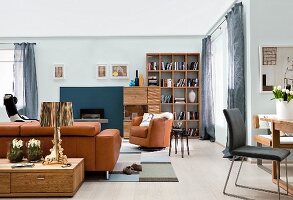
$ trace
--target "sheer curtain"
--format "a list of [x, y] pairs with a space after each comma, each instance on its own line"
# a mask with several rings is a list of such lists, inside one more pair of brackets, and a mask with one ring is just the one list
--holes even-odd
[[14, 87], [15, 95], [18, 99], [17, 107], [20, 108], [19, 113], [26, 116], [30, 118], [38, 118], [38, 93], [37, 80], [36, 69], [34, 49], [34, 44], [30, 43], [15, 43], [14, 54]]
[[215, 101], [214, 102], [215, 124], [215, 133], [216, 141], [222, 145], [226, 145], [227, 135], [227, 125], [224, 117], [223, 116], [223, 109], [227, 108], [228, 86], [228, 39], [227, 24], [225, 21], [218, 30], [213, 34], [211, 43], [212, 61], [213, 75], [212, 73], [213, 81], [213, 92]]

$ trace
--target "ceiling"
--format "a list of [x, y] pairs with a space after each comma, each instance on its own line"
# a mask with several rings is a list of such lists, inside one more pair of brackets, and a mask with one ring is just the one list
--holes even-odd
[[30, 37], [65, 36], [176, 36], [205, 35], [208, 31], [230, 6], [235, 0], [122, 0], [43, 0], [16, 0], [12, 1], [2, 1], [0, 8], [0, 25], [1, 29], [0, 33], [0, 37]]

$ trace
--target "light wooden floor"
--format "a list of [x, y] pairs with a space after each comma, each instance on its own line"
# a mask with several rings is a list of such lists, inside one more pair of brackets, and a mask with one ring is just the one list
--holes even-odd
[[[178, 155], [173, 154], [171, 159], [174, 169], [179, 180], [179, 183], [141, 183], [89, 182], [85, 182], [74, 197], [69, 199], [81, 199], [88, 200], [92, 199], [107, 200], [197, 200], [234, 199], [223, 195], [222, 191], [227, 174], [230, 165], [230, 161], [222, 158], [222, 152], [223, 148], [217, 144], [206, 141], [193, 140], [190, 142], [191, 150], [191, 156], [182, 158]], [[248, 163], [244, 163], [242, 173], [239, 180], [240, 183], [252, 186], [262, 187], [268, 189], [277, 190], [276, 186], [271, 182], [271, 176], [253, 164]], [[236, 162], [231, 178], [231, 182], [228, 186], [228, 191], [240, 195], [253, 199], [277, 199], [277, 195], [238, 188], [235, 189], [234, 182], [240, 162]], [[293, 183], [293, 166], [289, 166], [289, 181]], [[281, 199], [293, 199], [292, 197], [281, 196]], [[68, 198], [59, 198], [63, 200]], [[49, 198], [53, 200], [54, 198]]]

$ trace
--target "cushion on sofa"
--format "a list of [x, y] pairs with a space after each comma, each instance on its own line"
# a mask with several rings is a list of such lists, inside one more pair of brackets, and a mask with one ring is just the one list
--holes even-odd
[[20, 136], [20, 129], [21, 125], [25, 124], [27, 122], [0, 122], [0, 135], [3, 136]]
[[[94, 136], [100, 132], [101, 126], [99, 122], [74, 122], [73, 126], [63, 127], [62, 126], [60, 130], [62, 136]], [[30, 122], [32, 123], [27, 123], [21, 126], [20, 131], [20, 135], [23, 136], [53, 136], [54, 131], [54, 127], [41, 127], [39, 122]]]

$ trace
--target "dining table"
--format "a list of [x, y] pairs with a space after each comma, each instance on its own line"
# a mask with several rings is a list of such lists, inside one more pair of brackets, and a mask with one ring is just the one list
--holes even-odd
[[[280, 134], [281, 132], [288, 133], [293, 133], [293, 120], [288, 120], [278, 119], [276, 115], [265, 115], [261, 117], [260, 116], [259, 120], [271, 123], [272, 142], [272, 148], [284, 148], [280, 143]], [[277, 184], [277, 163], [274, 161], [272, 161], [272, 179], [273, 183]], [[287, 188], [286, 181], [280, 179], [280, 187], [284, 189], [285, 190], [287, 190]], [[288, 193], [292, 195], [293, 195], [293, 185], [289, 184], [288, 186]]]

